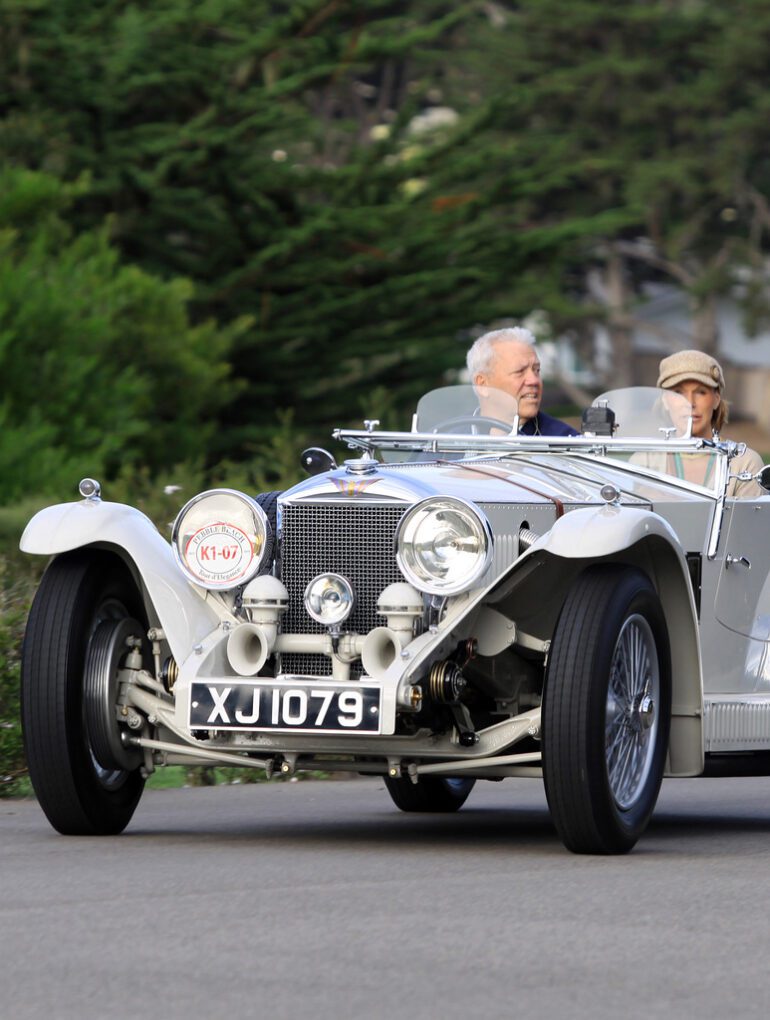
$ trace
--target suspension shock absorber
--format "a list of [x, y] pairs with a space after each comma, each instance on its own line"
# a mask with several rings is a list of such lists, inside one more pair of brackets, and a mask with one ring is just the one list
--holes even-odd
[[442, 660], [433, 664], [430, 670], [428, 678], [428, 691], [432, 700], [445, 704], [454, 704], [458, 702], [467, 683], [458, 664], [451, 660]]

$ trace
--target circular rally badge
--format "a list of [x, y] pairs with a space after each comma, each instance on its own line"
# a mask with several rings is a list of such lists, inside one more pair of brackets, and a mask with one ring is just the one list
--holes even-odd
[[185, 560], [187, 568], [198, 580], [207, 585], [231, 585], [247, 573], [255, 555], [253, 544], [244, 531], [233, 525], [222, 521], [202, 528], [191, 537], [185, 550]]

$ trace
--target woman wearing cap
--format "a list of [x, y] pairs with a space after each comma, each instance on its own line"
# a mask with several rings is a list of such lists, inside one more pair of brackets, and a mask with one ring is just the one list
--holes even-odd
[[[676, 392], [685, 397], [691, 408], [693, 438], [717, 439], [728, 418], [728, 406], [723, 397], [724, 378], [721, 366], [713, 357], [697, 350], [683, 350], [664, 358], [659, 365], [658, 387]], [[679, 476], [701, 484], [708, 484], [709, 479], [691, 477], [692, 472], [704, 471], [704, 457], [698, 456], [688, 459], [686, 455], [674, 455], [677, 459], [673, 472]], [[730, 475], [747, 471], [755, 474], [764, 466], [761, 457], [753, 450], [747, 449], [730, 461]], [[731, 477], [726, 495], [742, 498], [755, 498], [766, 493], [755, 480], [743, 481]], [[713, 469], [712, 459], [708, 458], [709, 470]]]

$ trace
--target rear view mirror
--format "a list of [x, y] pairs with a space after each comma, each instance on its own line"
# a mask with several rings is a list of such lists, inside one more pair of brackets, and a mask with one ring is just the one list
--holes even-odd
[[312, 447], [304, 450], [300, 457], [301, 463], [303, 468], [308, 474], [313, 475], [319, 474], [337, 468], [336, 462], [331, 454], [322, 448]]

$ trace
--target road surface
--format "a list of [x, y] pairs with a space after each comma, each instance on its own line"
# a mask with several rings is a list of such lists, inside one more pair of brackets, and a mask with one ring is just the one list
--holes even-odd
[[34, 801], [0, 801], [0, 1009], [5, 1020], [252, 1017], [270, 1020], [493, 1018], [765, 1017], [770, 968], [770, 779], [666, 780], [651, 828], [631, 855], [611, 858], [573, 856], [562, 848], [550, 823], [541, 784], [537, 779], [478, 784], [462, 812], [449, 816], [403, 815], [393, 807], [380, 780], [278, 783], [146, 792], [125, 835], [107, 838], [64, 838], [53, 832]]

